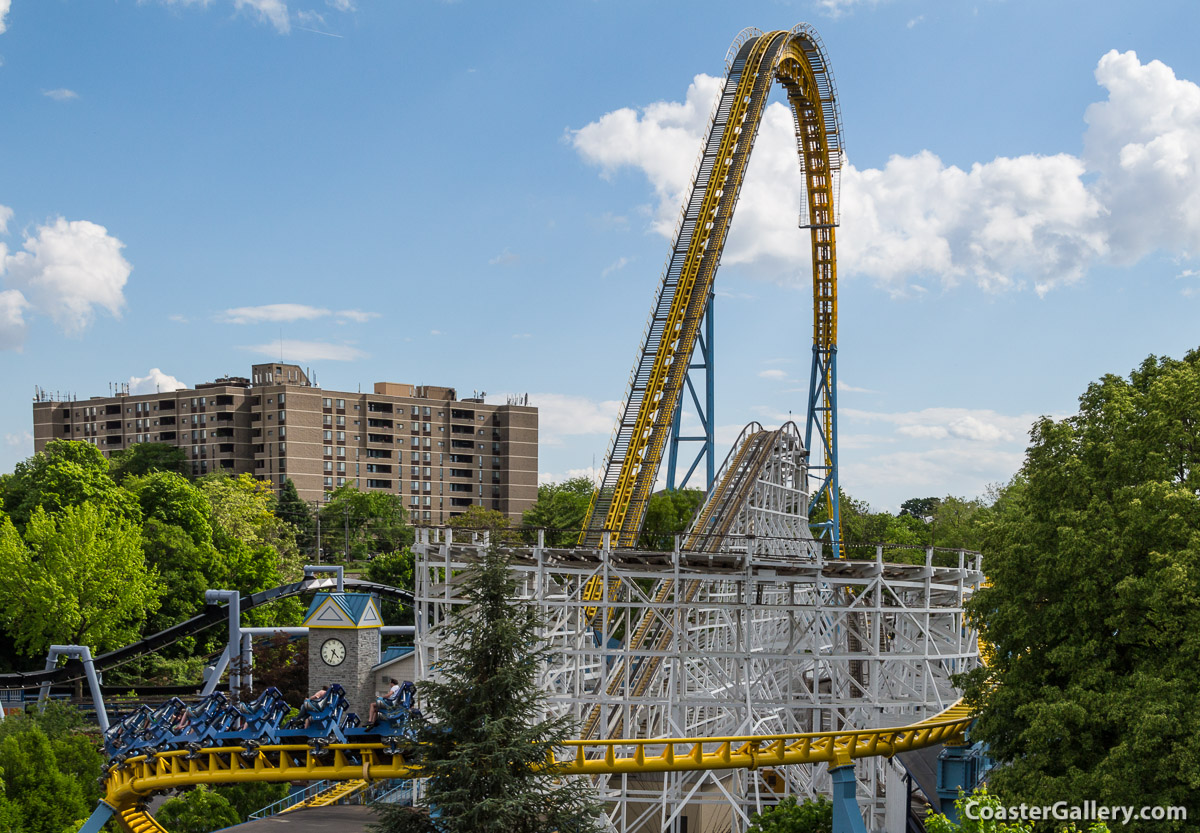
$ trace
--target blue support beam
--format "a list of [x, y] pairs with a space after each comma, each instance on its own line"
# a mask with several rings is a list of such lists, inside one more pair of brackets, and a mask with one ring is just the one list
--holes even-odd
[[[814, 344], [812, 360], [804, 442], [809, 455], [810, 499], [809, 512], [811, 516], [822, 497], [826, 497], [828, 518], [824, 521], [812, 525], [816, 538], [830, 542], [834, 556], [841, 558], [839, 490], [837, 450], [837, 395], [836, 346], [826, 350]], [[818, 447], [821, 453], [819, 459], [815, 452]]]
[[[667, 489], [685, 488], [702, 461], [706, 464], [704, 487], [706, 492], [711, 489], [715, 474], [714, 410], [715, 404], [713, 339], [714, 335], [714, 295], [710, 293], [706, 309], [702, 336], [698, 335], [696, 348], [685, 379], [685, 384], [701, 426], [702, 435], [680, 436], [681, 420], [685, 396], [680, 396], [673, 419], [668, 446], [667, 475]], [[700, 447], [682, 478], [678, 478], [679, 447], [682, 442], [700, 443]], [[704, 399], [703, 404], [697, 392], [697, 377], [703, 375]]]
[[114, 809], [108, 804], [102, 800], [82, 827], [80, 828], [79, 833], [99, 833], [103, 827], [115, 813]]
[[830, 768], [833, 785], [833, 833], [866, 833], [863, 817], [857, 802], [854, 763]]

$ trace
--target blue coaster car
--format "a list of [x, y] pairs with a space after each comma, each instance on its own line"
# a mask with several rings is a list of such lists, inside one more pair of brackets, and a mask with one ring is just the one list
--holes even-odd
[[109, 728], [104, 737], [104, 751], [107, 758], [111, 759], [127, 755], [130, 745], [135, 742], [139, 734], [148, 726], [153, 711], [147, 704], [140, 704], [136, 709], [117, 723]]
[[398, 695], [395, 699], [379, 698], [375, 722], [365, 727], [348, 729], [345, 733], [348, 742], [373, 742], [384, 743], [394, 749], [400, 741], [411, 740], [415, 737], [415, 722], [420, 716], [420, 711], [414, 705], [416, 689], [413, 683], [406, 681], [401, 687]]
[[177, 697], [173, 697], [153, 710], [148, 710], [127, 737], [127, 742], [122, 750], [117, 756], [117, 761], [121, 762], [132, 756], [143, 754], [155, 754], [164, 747], [179, 713], [187, 708], [186, 704]]
[[283, 720], [291, 708], [276, 687], [267, 688], [254, 702], [235, 704], [227, 707], [225, 718], [225, 728], [216, 733], [214, 739], [220, 746], [244, 746], [249, 754], [254, 754], [259, 745], [275, 743]]
[[217, 733], [227, 728], [231, 718], [227, 713], [229, 709], [229, 702], [223, 693], [215, 693], [202, 699], [192, 706], [186, 706], [181, 710], [177, 711], [160, 745], [155, 745], [156, 751], [186, 748], [194, 752], [206, 746], [216, 745], [215, 740]]
[[276, 740], [280, 744], [307, 743], [316, 747], [322, 747], [330, 743], [345, 743], [346, 739], [342, 725], [345, 719], [346, 701], [344, 689], [337, 683], [327, 687], [323, 696], [319, 698], [308, 698], [301, 705], [299, 715], [287, 724], [285, 728], [278, 731]]

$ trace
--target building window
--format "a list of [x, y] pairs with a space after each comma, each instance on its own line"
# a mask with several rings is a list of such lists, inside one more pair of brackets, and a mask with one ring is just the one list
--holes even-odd
[[323, 446], [323, 452], [324, 456], [332, 456], [333, 451], [331, 446]]
[[333, 437], [332, 430], [325, 430], [323, 433], [323, 439], [326, 441], [332, 441]]
[[324, 470], [330, 472], [333, 470], [333, 465], [332, 461], [324, 461]]
[[323, 425], [332, 427], [332, 416], [326, 413], [323, 417]]
[[345, 431], [337, 431], [337, 438], [338, 442], [345, 442]]
[[337, 425], [344, 427], [346, 423], [345, 416], [341, 415], [337, 415]]
[[323, 408], [332, 408], [332, 399], [328, 398], [323, 398]]
[[337, 456], [340, 457], [344, 458], [345, 456], [345, 448], [340, 446], [337, 450]]
[[338, 472], [344, 473], [346, 470], [346, 466], [345, 462], [338, 461], [337, 468]]
[[333, 485], [333, 477], [324, 477], [324, 486], [329, 487]]
[[340, 409], [345, 409], [345, 399], [336, 399], [336, 407]]

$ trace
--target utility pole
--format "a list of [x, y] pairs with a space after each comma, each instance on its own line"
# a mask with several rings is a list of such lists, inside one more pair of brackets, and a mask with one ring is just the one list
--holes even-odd
[[319, 504], [315, 510], [316, 520], [316, 562], [319, 566], [321, 563], [322, 552], [321, 545], [321, 529], [320, 508]]
[[350, 562], [350, 547], [349, 524], [349, 508], [348, 504], [345, 508], [345, 561]]

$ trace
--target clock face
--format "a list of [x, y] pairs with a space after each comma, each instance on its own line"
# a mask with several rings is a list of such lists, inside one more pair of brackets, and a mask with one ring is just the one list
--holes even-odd
[[322, 660], [329, 666], [338, 666], [345, 660], [346, 654], [346, 648], [344, 644], [341, 640], [334, 638], [329, 638], [322, 644], [320, 652]]

